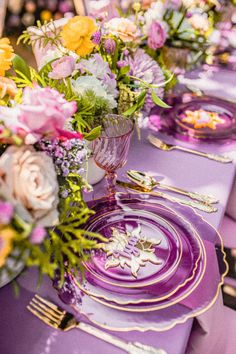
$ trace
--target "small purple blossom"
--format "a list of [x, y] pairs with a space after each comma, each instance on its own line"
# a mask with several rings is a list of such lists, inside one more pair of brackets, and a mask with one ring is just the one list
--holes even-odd
[[70, 192], [66, 189], [65, 189], [60, 193], [62, 194], [60, 194], [62, 198], [66, 199], [68, 197], [69, 193]]
[[163, 47], [164, 44], [167, 36], [163, 26], [162, 25], [159, 21], [153, 21], [148, 32], [148, 40], [147, 42], [150, 49], [156, 50], [159, 48]]
[[117, 62], [117, 66], [119, 69], [127, 65], [125, 60], [120, 60]]
[[114, 53], [116, 49], [116, 42], [111, 38], [109, 38], [105, 40], [104, 44], [104, 48], [107, 54], [114, 54]]
[[101, 32], [99, 31], [95, 31], [97, 32], [94, 32], [92, 37], [92, 41], [95, 45], [99, 45], [101, 40]]
[[31, 243], [34, 244], [38, 244], [42, 243], [42, 242], [46, 236], [47, 234], [47, 233], [44, 227], [40, 226], [38, 226], [34, 228], [31, 234], [30, 239]]
[[76, 173], [82, 166], [86, 160], [88, 153], [87, 149], [85, 148], [84, 141], [77, 139], [63, 140], [62, 142], [59, 138], [51, 141], [41, 140], [39, 144], [38, 143], [38, 148], [46, 153], [53, 158], [57, 175], [65, 177], [69, 175], [69, 173]]
[[128, 49], [124, 49], [123, 54], [126, 56], [130, 54], [129, 50]]
[[5, 225], [9, 224], [13, 216], [14, 209], [12, 205], [8, 202], [0, 201], [0, 224]]
[[[150, 57], [143, 49], [138, 49], [134, 54], [126, 57], [125, 60], [126, 65], [130, 66], [130, 70], [129, 73], [130, 75], [146, 81], [147, 83], [157, 85], [164, 82], [164, 76], [162, 71], [160, 67], [157, 62]], [[147, 94], [145, 103], [143, 109], [143, 113], [149, 114], [151, 109], [154, 105], [151, 96], [151, 90], [149, 90]], [[164, 91], [163, 87], [159, 87], [154, 89], [158, 97], [162, 98]]]

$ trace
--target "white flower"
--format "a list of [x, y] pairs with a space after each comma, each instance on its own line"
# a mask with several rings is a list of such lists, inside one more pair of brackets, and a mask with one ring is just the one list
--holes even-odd
[[192, 25], [194, 29], [204, 33], [205, 32], [210, 28], [210, 25], [208, 17], [206, 13], [201, 13], [203, 14], [198, 13], [194, 13], [188, 20], [191, 25]]
[[80, 76], [82, 77], [79, 77], [75, 80], [71, 80], [72, 86], [76, 94], [81, 95], [85, 94], [87, 90], [88, 91], [93, 91], [97, 97], [99, 97], [103, 98], [108, 101], [109, 107], [112, 109], [116, 107], [117, 103], [114, 97], [108, 93], [107, 92], [105, 88], [99, 80], [93, 76]]
[[24, 146], [18, 147], [10, 145], [0, 158], [0, 195], [5, 199], [13, 204], [17, 213], [24, 221], [47, 227], [56, 225], [58, 221], [58, 212], [57, 208], [59, 200], [58, 195], [59, 190], [57, 178], [52, 159], [43, 152], [37, 151], [31, 146]]
[[144, 29], [144, 33], [147, 34], [151, 25], [153, 21], [162, 21], [165, 13], [165, 5], [163, 1], [159, 0], [151, 4], [150, 8], [148, 9], [144, 15], [145, 21]]

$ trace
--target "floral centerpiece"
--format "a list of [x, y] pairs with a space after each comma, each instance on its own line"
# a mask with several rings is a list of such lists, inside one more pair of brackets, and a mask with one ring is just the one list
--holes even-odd
[[[31, 43], [38, 59], [39, 72], [36, 80], [39, 84], [43, 80], [46, 85], [64, 93], [67, 100], [75, 100], [78, 108], [71, 121], [71, 126], [75, 131], [83, 133], [86, 139], [91, 140], [98, 136], [102, 127], [102, 119], [108, 113], [122, 114], [128, 117], [138, 116], [141, 110], [147, 115], [154, 104], [164, 107], [168, 107], [162, 100], [165, 86], [172, 78], [170, 73], [164, 73], [158, 63], [154, 60], [143, 50], [139, 48], [141, 37], [141, 31], [132, 20], [119, 17], [106, 21], [100, 18], [95, 21], [92, 17], [82, 16], [76, 16], [71, 19], [64, 19], [58, 23], [52, 22], [43, 25], [39, 24], [37, 28], [30, 28], [21, 35], [21, 40]], [[36, 78], [31, 76], [31, 83]]]
[[[64, 95], [55, 89], [47, 86], [43, 79], [32, 70], [28, 68], [22, 60], [14, 54], [8, 39], [4, 38], [0, 40], [1, 71], [0, 82], [0, 95], [1, 99], [0, 112], [0, 260], [0, 272], [12, 272], [12, 266], [23, 260], [26, 266], [37, 266], [40, 272], [54, 278], [55, 274], [60, 271], [62, 281], [66, 270], [81, 268], [82, 261], [89, 257], [89, 251], [97, 247], [96, 239], [103, 239], [102, 236], [90, 233], [80, 228], [86, 221], [92, 213], [88, 208], [82, 198], [82, 189], [87, 186], [81, 175], [87, 155], [87, 151], [81, 134], [67, 130], [66, 126], [77, 109], [77, 104], [74, 100], [67, 101]], [[17, 75], [9, 77], [9, 70], [12, 64]], [[35, 75], [35, 82], [29, 81], [31, 75]], [[37, 80], [43, 85], [38, 86]], [[22, 84], [25, 88], [18, 88]]]
[[206, 56], [206, 50], [210, 45], [209, 38], [214, 28], [216, 15], [221, 9], [221, 5], [218, 1], [212, 0], [204, 0], [200, 1], [190, 0], [143, 0], [141, 1], [121, 1], [121, 16], [125, 16], [130, 19], [134, 18], [136, 23], [142, 34], [142, 42], [141, 46], [154, 58], [162, 65], [177, 73], [196, 65]]

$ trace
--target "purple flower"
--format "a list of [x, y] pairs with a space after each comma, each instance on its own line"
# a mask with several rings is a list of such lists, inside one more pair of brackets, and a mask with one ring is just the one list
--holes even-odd
[[[162, 71], [160, 67], [157, 62], [150, 57], [143, 49], [138, 49], [134, 54], [126, 57], [125, 59], [126, 65], [130, 65], [130, 75], [146, 81], [147, 83], [156, 85], [164, 82], [164, 76]], [[151, 91], [149, 90], [147, 94], [145, 103], [143, 108], [143, 112], [149, 114], [150, 111], [154, 104], [151, 97]], [[164, 91], [163, 87], [158, 87], [160, 88], [155, 88], [155, 92], [158, 97], [162, 98]], [[137, 79], [137, 85], [139, 82]]]
[[161, 124], [162, 119], [161, 119], [160, 115], [151, 115], [149, 119], [148, 125], [150, 129], [157, 131], [161, 130], [162, 124]]
[[159, 48], [161, 48], [164, 44], [166, 40], [166, 32], [163, 27], [161, 23], [157, 21], [153, 21], [148, 32], [148, 45], [150, 49], [156, 50]]
[[120, 60], [117, 62], [117, 66], [119, 69], [127, 65], [125, 60]]
[[99, 45], [101, 40], [101, 35], [100, 31], [95, 31], [97, 32], [94, 32], [92, 37], [92, 41], [95, 45]]
[[13, 216], [14, 209], [12, 205], [10, 203], [6, 202], [0, 201], [0, 223], [1, 225], [5, 225], [9, 224]]
[[52, 68], [52, 70], [48, 75], [50, 78], [55, 79], [62, 79], [70, 76], [75, 69], [76, 61], [76, 59], [71, 56], [65, 56], [61, 58], [56, 60], [51, 64]]
[[107, 54], [113, 54], [115, 52], [116, 48], [116, 43], [113, 39], [109, 38], [105, 40], [104, 44], [104, 48]]
[[43, 241], [47, 234], [47, 233], [44, 227], [40, 226], [38, 226], [34, 228], [31, 234], [30, 239], [31, 243], [34, 244], [39, 244]]

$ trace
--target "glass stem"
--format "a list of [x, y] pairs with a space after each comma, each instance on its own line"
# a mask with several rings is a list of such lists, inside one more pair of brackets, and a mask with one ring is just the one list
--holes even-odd
[[107, 172], [105, 177], [107, 182], [108, 195], [111, 196], [109, 195], [114, 195], [116, 191], [115, 190], [116, 181], [117, 175], [115, 172]]

